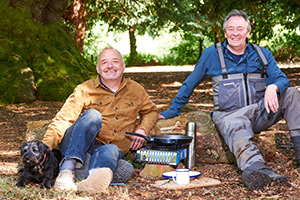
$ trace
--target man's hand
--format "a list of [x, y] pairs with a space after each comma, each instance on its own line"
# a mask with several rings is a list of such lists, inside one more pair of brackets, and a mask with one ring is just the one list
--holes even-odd
[[277, 92], [279, 92], [279, 91], [278, 87], [274, 84], [270, 84], [266, 89], [264, 99], [264, 105], [267, 112], [270, 113], [270, 108], [273, 113], [274, 113], [278, 111], [279, 106], [278, 101]]
[[166, 119], [163, 115], [159, 114], [158, 116], [158, 120], [165, 119]]
[[[132, 137], [130, 148], [133, 150], [137, 150], [143, 146], [145, 139], [141, 137], [137, 136], [132, 136], [131, 139]], [[135, 133], [138, 133], [142, 135], [147, 136], [146, 131], [143, 129], [139, 129], [135, 130]]]

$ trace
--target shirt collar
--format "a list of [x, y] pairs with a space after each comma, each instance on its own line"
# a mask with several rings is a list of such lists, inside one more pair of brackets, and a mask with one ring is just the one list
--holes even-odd
[[110, 90], [111, 89], [107, 87], [101, 80], [100, 76], [98, 76], [99, 81], [101, 85]]
[[[106, 85], [102, 83], [100, 76], [99, 74], [95, 80], [94, 78], [95, 84], [95, 88], [99, 87], [99, 86], [107, 89], [111, 91]], [[121, 84], [119, 88], [119, 89], [123, 88], [127, 81], [125, 77], [124, 76], [123, 74]]]

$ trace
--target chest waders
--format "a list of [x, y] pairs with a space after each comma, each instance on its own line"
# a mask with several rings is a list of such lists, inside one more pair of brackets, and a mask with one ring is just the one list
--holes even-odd
[[[216, 48], [221, 65], [221, 75], [216, 77], [212, 77], [212, 81], [214, 105], [213, 120], [219, 132], [222, 136], [231, 151], [234, 155], [236, 159], [237, 166], [243, 171], [248, 168], [253, 166], [261, 168], [265, 167], [264, 160], [257, 146], [252, 141], [253, 136], [254, 134], [250, 118], [254, 117], [255, 108], [258, 107], [254, 104], [260, 101], [263, 97], [265, 89], [265, 70], [268, 63], [265, 57], [259, 47], [255, 48], [264, 66], [261, 72], [257, 73], [250, 73], [246, 74], [242, 73], [232, 74], [228, 74], [228, 70], [226, 66], [223, 52], [222, 43], [216, 44]], [[245, 107], [249, 105], [249, 109]], [[231, 111], [237, 111], [235, 112], [229, 112]]]
[[261, 73], [253, 73], [245, 74], [241, 73], [237, 74], [229, 74], [226, 66], [224, 57], [222, 43], [217, 43], [216, 47], [221, 65], [222, 75], [218, 76], [212, 78], [214, 109], [216, 111], [231, 111], [259, 102], [263, 96], [266, 88], [265, 83], [265, 78], [266, 68], [268, 64], [267, 60], [262, 51], [256, 44], [252, 44], [254, 48], [258, 54], [264, 67]]

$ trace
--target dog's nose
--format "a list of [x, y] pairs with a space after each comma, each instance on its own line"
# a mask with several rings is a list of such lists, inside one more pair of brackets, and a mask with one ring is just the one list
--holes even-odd
[[30, 160], [31, 156], [29, 154], [25, 154], [23, 157], [23, 161], [28, 163], [29, 161], [30, 163], [31, 158]]

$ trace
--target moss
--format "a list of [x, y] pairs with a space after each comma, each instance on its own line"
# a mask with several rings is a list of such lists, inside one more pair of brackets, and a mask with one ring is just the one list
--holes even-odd
[[67, 34], [61, 25], [57, 24], [44, 25], [33, 22], [30, 13], [24, 10], [13, 9], [8, 6], [8, 0], [0, 1], [0, 68], [1, 72], [0, 77], [0, 103], [13, 103], [17, 99], [26, 101], [26, 95], [19, 93], [23, 90], [19, 88], [31, 88], [22, 85], [24, 77], [20, 75], [20, 71], [29, 68], [32, 70], [37, 90], [36, 93], [38, 99], [43, 100], [65, 100], [72, 91], [76, 85], [90, 78], [95, 74], [94, 66], [90, 62], [83, 58], [77, 49], [73, 36]]

